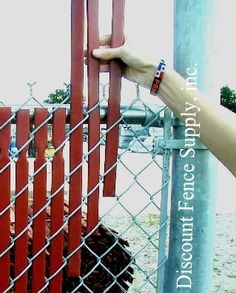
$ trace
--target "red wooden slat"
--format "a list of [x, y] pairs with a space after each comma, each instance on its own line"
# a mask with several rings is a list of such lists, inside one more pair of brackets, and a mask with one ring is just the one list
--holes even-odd
[[[84, 71], [84, 63], [83, 59], [84, 55], [84, 12], [85, 6], [83, 0], [72, 0], [71, 4], [72, 18], [71, 20], [72, 24], [71, 39], [72, 37], [71, 50], [71, 103], [70, 128], [72, 129], [78, 125], [83, 120], [83, 93]], [[82, 199], [82, 167], [78, 168], [82, 161], [83, 151], [83, 126], [81, 125], [70, 134], [70, 172], [72, 172], [70, 179], [69, 204], [69, 210], [71, 214], [75, 210], [77, 210], [69, 219], [68, 228], [69, 237], [68, 244], [68, 254], [72, 253], [77, 250], [81, 240], [81, 209], [76, 209], [81, 205]], [[70, 257], [68, 267], [68, 276], [77, 276], [80, 274], [81, 254], [80, 250], [79, 250]]]
[[[115, 196], [116, 192], [116, 174], [117, 169], [115, 165], [117, 161], [118, 148], [119, 136], [119, 126], [118, 124], [114, 127], [107, 133], [106, 138], [105, 163], [104, 171], [108, 172], [105, 176], [104, 181], [104, 185], [103, 196]], [[107, 118], [107, 130], [111, 127], [119, 120], [120, 116], [120, 101], [121, 97], [120, 93], [121, 89], [121, 75], [122, 77], [121, 67], [118, 61], [113, 60], [110, 65], [110, 79], [109, 96]], [[123, 29], [124, 31], [124, 12], [125, 0], [113, 0], [113, 5], [112, 30], [112, 34], [111, 47], [118, 47], [122, 45], [124, 40]]]
[[87, 2], [87, 8], [88, 30], [87, 34], [88, 36], [88, 100], [88, 106], [89, 110], [94, 109], [89, 113], [88, 128], [88, 149], [89, 153], [88, 160], [88, 192], [87, 223], [87, 232], [91, 231], [98, 223], [99, 205], [99, 190], [100, 160], [100, 149], [99, 144], [94, 150], [94, 148], [98, 143], [100, 139], [100, 108], [98, 103], [99, 101], [99, 61], [92, 56], [92, 50], [99, 47], [98, 17], [98, 0], [92, 0]]
[[[0, 255], [9, 247], [10, 243], [10, 209], [7, 209], [2, 215], [1, 213], [9, 205], [10, 201], [10, 166], [4, 169], [4, 168], [10, 161], [9, 157], [10, 137], [11, 137], [10, 130], [10, 123], [7, 123], [0, 131], [0, 228]], [[9, 251], [0, 256], [0, 271], [1, 269], [0, 278], [0, 292], [4, 292], [9, 285], [10, 267], [10, 255]], [[10, 118], [11, 114], [11, 108], [0, 108], [0, 127]]]
[[[17, 196], [15, 206], [15, 232], [16, 238], [27, 227], [28, 223], [28, 188], [26, 188], [28, 182], [28, 178], [29, 166], [27, 158], [28, 144], [20, 151], [18, 159], [16, 163], [16, 194]], [[27, 266], [28, 248], [28, 235], [27, 230], [16, 240], [15, 247], [15, 278], [25, 270]], [[19, 150], [23, 147], [29, 138], [30, 126], [30, 121], [29, 110], [20, 110], [17, 115], [16, 124], [16, 143]], [[27, 293], [27, 270], [15, 283], [15, 293]]]
[[[51, 215], [50, 232], [51, 236], [55, 234], [63, 225], [64, 207], [64, 188], [60, 188], [64, 185], [64, 168], [63, 147], [59, 148], [54, 155], [52, 163], [52, 189], [51, 210]], [[61, 267], [63, 263], [62, 259], [63, 253], [63, 231], [61, 231], [51, 240], [50, 247], [50, 271], [49, 273], [51, 277]], [[52, 129], [52, 141], [53, 145], [56, 149], [62, 144], [65, 139], [65, 134], [66, 114], [65, 109], [58, 109], [54, 114], [53, 118]], [[50, 282], [49, 292], [62, 292], [62, 269]]]
[[[43, 123], [47, 118], [47, 114], [48, 114], [46, 109], [35, 109], [34, 118], [35, 129], [36, 128], [40, 127], [35, 134], [36, 159], [34, 163], [34, 172], [37, 172], [40, 168], [40, 171], [35, 175], [34, 180], [33, 203], [33, 213], [34, 215], [45, 206], [46, 202], [46, 184], [47, 170], [46, 166], [42, 167], [46, 162], [45, 157], [45, 152], [47, 145], [47, 123], [43, 125]], [[46, 221], [46, 211], [45, 209], [33, 220], [33, 242], [32, 246], [33, 250], [33, 255], [36, 255], [45, 245]], [[45, 283], [45, 250], [41, 250], [43, 251], [34, 259], [32, 266], [32, 292], [35, 293], [39, 291], [43, 287]]]

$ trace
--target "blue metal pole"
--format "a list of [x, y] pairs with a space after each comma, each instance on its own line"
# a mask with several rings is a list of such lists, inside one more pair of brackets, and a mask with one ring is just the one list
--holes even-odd
[[[215, 187], [215, 159], [207, 149], [198, 149], [197, 143], [200, 127], [181, 124], [173, 128], [173, 140], [184, 140], [185, 144], [182, 148], [173, 150], [172, 178], [172, 192], [170, 224], [169, 254], [165, 272], [165, 280], [164, 293], [180, 292], [203, 293], [212, 293], [212, 278], [213, 264], [216, 192]], [[216, 21], [214, 17], [216, 9], [217, 0], [175, 0], [175, 7], [174, 64], [176, 69], [186, 80], [186, 85], [191, 91], [196, 87], [206, 93], [211, 94], [215, 92], [214, 85], [215, 74], [211, 74], [214, 67], [215, 37]], [[193, 118], [188, 120], [188, 124], [194, 124], [194, 110], [190, 113], [186, 111], [186, 118]]]

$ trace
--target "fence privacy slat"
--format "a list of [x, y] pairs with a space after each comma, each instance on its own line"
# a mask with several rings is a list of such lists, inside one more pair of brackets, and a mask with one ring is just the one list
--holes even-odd
[[[57, 272], [57, 273], [50, 282], [49, 292], [62, 292], [62, 270], [60, 270], [63, 264], [63, 239], [64, 233], [61, 229], [63, 225], [64, 207], [64, 172], [65, 172], [64, 168], [63, 147], [62, 143], [64, 142], [65, 138], [65, 134], [66, 114], [65, 109], [59, 109], [53, 114], [52, 131], [52, 142], [54, 147], [56, 151], [53, 158], [52, 165], [52, 185], [51, 210], [50, 233], [52, 238], [50, 244], [50, 270], [49, 275], [50, 277]], [[55, 234], [56, 232], [56, 236], [52, 236]]]
[[90, 1], [87, 1], [87, 16], [89, 25], [88, 26], [87, 38], [88, 42], [88, 52], [87, 50], [88, 58], [88, 106], [90, 113], [89, 112], [88, 129], [88, 150], [89, 154], [88, 159], [88, 196], [87, 219], [87, 232], [91, 231], [98, 223], [99, 209], [99, 187], [100, 165], [100, 148], [99, 144], [100, 138], [100, 118], [99, 95], [99, 61], [92, 56], [93, 49], [99, 47], [98, 17], [98, 0], [94, 0]]
[[[117, 169], [116, 167], [118, 150], [119, 136], [119, 125], [117, 122], [120, 117], [121, 83], [121, 75], [122, 77], [121, 67], [119, 61], [113, 60], [110, 65], [110, 75], [109, 98], [108, 102], [107, 123], [107, 129], [110, 129], [106, 136], [105, 164], [104, 169], [105, 174], [104, 181], [104, 185], [103, 196], [115, 196], [116, 192], [116, 173]], [[122, 45], [124, 40], [124, 34], [123, 36], [124, 26], [124, 12], [125, 0], [113, 0], [112, 15], [112, 34], [111, 47], [118, 47]]]
[[47, 145], [47, 123], [45, 123], [48, 113], [46, 109], [41, 109], [37, 108], [39, 109], [35, 109], [34, 117], [34, 121], [35, 129], [39, 128], [38, 129], [35, 134], [35, 140], [36, 158], [34, 164], [34, 180], [33, 203], [33, 216], [35, 216], [33, 223], [33, 257], [36, 257], [33, 261], [32, 268], [32, 292], [38, 292], [45, 284], [45, 254], [46, 234], [46, 207], [45, 209], [46, 201], [46, 195], [47, 191], [46, 188], [47, 168], [45, 165], [46, 160], [45, 157], [45, 152]]
[[84, 12], [85, 6], [83, 0], [72, 0], [71, 5], [72, 12], [71, 19], [72, 24], [71, 27], [71, 39], [72, 43], [71, 50], [71, 104], [70, 127], [71, 131], [70, 140], [70, 179], [69, 202], [69, 213], [73, 213], [72, 217], [69, 214], [68, 232], [68, 252], [71, 256], [68, 263], [68, 276], [77, 276], [80, 274], [81, 256], [81, 251], [77, 249], [80, 245], [81, 237], [81, 217], [82, 187], [82, 169], [83, 147], [83, 126], [82, 122], [83, 118], [83, 93], [84, 71], [84, 46], [83, 48], [84, 40]]
[[0, 234], [0, 268], [5, 268], [1, 271], [0, 278], [0, 292], [4, 292], [8, 288], [9, 284], [10, 276], [10, 253], [9, 249], [10, 241], [10, 209], [6, 207], [8, 207], [10, 203], [10, 168], [9, 161], [10, 163], [9, 153], [10, 141], [11, 137], [10, 128], [10, 122], [6, 123], [11, 115], [11, 108], [0, 108], [0, 154], [1, 152], [0, 161], [0, 225], [1, 229]]
[[[29, 110], [21, 110], [17, 113], [16, 122], [16, 144], [19, 151], [18, 159], [16, 163], [16, 191], [15, 214], [15, 236], [19, 237], [15, 243], [15, 278], [21, 274], [27, 267], [28, 263], [28, 231], [27, 227], [28, 223], [28, 182], [29, 166], [27, 158], [27, 153], [29, 146], [26, 142], [29, 138], [30, 128], [30, 121]], [[27, 284], [27, 269], [24, 274], [15, 282], [15, 293], [28, 293]]]

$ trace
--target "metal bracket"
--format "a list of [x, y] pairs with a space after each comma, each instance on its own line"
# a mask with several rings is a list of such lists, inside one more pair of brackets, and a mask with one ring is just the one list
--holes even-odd
[[160, 137], [156, 139], [154, 143], [154, 152], [157, 154], [162, 154], [163, 150], [166, 149], [185, 149], [190, 148], [202, 150], [207, 150], [207, 147], [201, 143], [199, 139], [196, 139], [193, 146], [187, 146], [186, 143], [185, 139], [172, 139], [164, 140], [164, 139]]

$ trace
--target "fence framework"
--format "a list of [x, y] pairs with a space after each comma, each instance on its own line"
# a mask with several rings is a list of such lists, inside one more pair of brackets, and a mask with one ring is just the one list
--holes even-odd
[[[133, 126], [143, 124], [143, 129], [157, 129], [153, 126], [164, 126], [164, 137], [169, 138], [172, 120], [169, 110], [160, 108], [156, 113], [146, 105], [140, 106], [134, 105], [141, 100], [134, 100], [132, 105], [122, 107], [123, 111], [120, 118], [123, 128], [129, 129], [129, 136], [122, 136], [129, 139], [128, 147], [121, 142], [118, 160], [116, 164], [118, 169], [121, 166], [131, 173], [133, 178], [125, 189], [113, 199], [113, 204], [100, 218], [96, 226], [91, 230], [87, 224], [88, 214], [93, 212], [92, 208], [88, 208], [90, 195], [93, 191], [83, 193], [81, 204], [77, 206], [86, 224], [81, 219], [76, 223], [78, 230], [80, 225], [83, 233], [79, 242], [72, 252], [68, 252], [65, 248], [69, 243], [68, 222], [75, 212], [69, 212], [69, 204], [65, 206], [65, 201], [69, 203], [70, 197], [68, 185], [71, 184], [71, 177], [73, 173], [68, 166], [69, 149], [71, 130], [66, 132], [66, 121], [69, 114], [65, 108], [58, 108], [50, 112], [45, 108], [27, 109], [14, 110], [8, 107], [0, 108], [1, 125], [0, 134], [5, 139], [1, 139], [1, 168], [0, 177], [2, 190], [0, 215], [2, 236], [0, 240], [1, 248], [1, 292], [13, 291], [18, 292], [41, 292], [47, 289], [51, 292], [60, 289], [65, 278], [65, 270], [69, 277], [76, 278], [78, 283], [70, 292], [75, 292], [85, 287], [88, 292], [94, 292], [86, 284], [86, 279], [90, 275], [79, 278], [80, 274], [76, 273], [72, 274], [68, 269], [71, 257], [77, 254], [87, 245], [86, 241], [102, 223], [106, 222], [106, 218], [113, 215], [113, 210], [117, 208], [122, 209], [147, 238], [123, 270], [127, 269], [147, 246], [151, 245], [155, 250], [156, 264], [151, 272], [146, 272], [138, 264], [134, 265], [146, 276], [147, 280], [135, 285], [142, 293], [150, 278], [156, 279], [157, 272], [162, 271], [167, 258], [166, 253], [166, 233], [168, 220], [167, 211], [169, 172], [170, 150], [163, 150], [163, 165], [156, 161], [162, 151], [160, 147], [162, 140], [153, 138], [152, 150], [143, 140], [142, 136], [132, 129], [131, 121], [133, 121]], [[131, 206], [122, 204], [122, 199], [133, 185], [141, 186], [140, 197], [142, 201], [142, 193], [147, 195], [148, 199], [139, 211], [133, 214], [128, 210]], [[153, 164], [159, 172], [163, 171], [163, 177], [159, 187], [155, 187], [155, 192], [150, 192], [147, 187], [139, 182], [139, 177]], [[131, 147], [138, 144], [142, 152], [148, 154], [149, 160], [142, 160], [141, 169], [136, 173], [130, 170], [124, 158], [132, 154]], [[160, 215], [160, 224], [156, 224], [151, 234], [140, 225], [138, 218], [143, 218], [143, 211], [153, 204], [152, 211], [156, 209], [156, 214], [162, 211]], [[113, 281], [104, 292], [108, 292], [117, 282], [121, 292], [126, 289], [119, 282], [119, 276], [122, 272], [116, 275], [109, 271], [112, 277]], [[52, 136], [53, 152], [48, 153], [48, 128], [52, 128]], [[10, 141], [12, 130], [16, 130], [16, 142], [17, 150], [12, 150]], [[83, 162], [76, 167], [84, 169], [84, 165], [88, 165], [89, 150], [83, 153]], [[127, 231], [133, 227], [128, 224], [115, 238], [125, 236]], [[34, 159], [29, 157], [29, 150], [33, 146], [36, 150]], [[91, 251], [97, 258], [97, 263], [103, 266], [102, 257]], [[87, 108], [84, 113], [84, 130], [88, 116]], [[99, 186], [103, 184], [104, 173], [100, 173]], [[100, 114], [106, 116], [106, 110], [104, 106]], [[111, 250], [112, 246], [104, 252], [104, 257]], [[155, 288], [156, 284], [150, 281], [151, 289]], [[87, 233], [83, 234], [84, 225]], [[119, 170], [118, 174], [122, 175], [123, 171]], [[95, 206], [95, 214], [99, 207]], [[87, 142], [82, 146], [86, 149]], [[96, 265], [90, 273], [96, 270]], [[99, 143], [103, 143], [102, 136]], [[158, 240], [153, 241], [152, 237]], [[158, 280], [164, 277], [159, 276]], [[159, 240], [159, 245], [155, 242]], [[157, 256], [159, 260], [157, 265]]]
[[[122, 189], [117, 187], [118, 193], [112, 199], [112, 204], [100, 215], [97, 225], [90, 231], [87, 225], [88, 214], [93, 212], [88, 200], [93, 191], [88, 192], [87, 187], [88, 173], [86, 174], [89, 152], [87, 141], [83, 142], [83, 161], [77, 167], [83, 169], [83, 192], [81, 202], [75, 211], [81, 211], [81, 219], [76, 224], [82, 228], [80, 242], [69, 254], [66, 248], [69, 242], [68, 222], [75, 213], [69, 211], [70, 189], [71, 177], [74, 171], [68, 167], [71, 131], [67, 126], [67, 121], [70, 114], [68, 109], [56, 107], [50, 111], [46, 108], [24, 109], [15, 110], [4, 107], [0, 108], [1, 125], [0, 129], [1, 141], [1, 169], [0, 176], [2, 192], [0, 217], [3, 237], [0, 238], [1, 252], [1, 292], [12, 290], [16, 292], [36, 292], [65, 290], [65, 278], [65, 274], [69, 274], [67, 280], [75, 280], [69, 292], [95, 292], [89, 286], [87, 280], [91, 277], [94, 283], [94, 274], [99, 264], [110, 275], [112, 280], [102, 293], [115, 289], [111, 286], [117, 285], [121, 293], [129, 289], [119, 279], [123, 272], [115, 274], [104, 266], [103, 260], [120, 240], [125, 237], [130, 243], [131, 258], [122, 270], [126, 271], [130, 266], [142, 276], [134, 280], [130, 290], [137, 292], [167, 292], [164, 288], [167, 267], [169, 275], [168, 249], [169, 217], [170, 184], [175, 188], [176, 177], [170, 177], [170, 166], [171, 154], [175, 149], [175, 168], [182, 168], [182, 158], [178, 157], [179, 150], [184, 147], [184, 140], [172, 137], [172, 128], [183, 127], [179, 120], [172, 116], [170, 111], [166, 108], [153, 109], [147, 105], [138, 97], [129, 105], [122, 107], [120, 119], [120, 147], [116, 166], [118, 170], [118, 184], [123, 185], [123, 178], [129, 174], [129, 180]], [[86, 239], [90, 239], [100, 225], [107, 225], [119, 233], [109, 230], [115, 237], [115, 242], [101, 255], [87, 246]], [[93, 268], [85, 274], [72, 274], [68, 270], [70, 258], [79, 252], [80, 268], [85, 264], [80, 252], [86, 247], [96, 258]], [[101, 196], [105, 170], [100, 170], [99, 183], [100, 190], [99, 197], [100, 205], [94, 207], [98, 214], [109, 198]], [[152, 269], [145, 269], [145, 260], [140, 261], [152, 246]], [[109, 129], [102, 130], [99, 142], [101, 155], [105, 160], [104, 136]], [[11, 129], [16, 130], [16, 139], [17, 151], [10, 148]], [[84, 108], [83, 119], [83, 133], [87, 135], [88, 108]], [[150, 228], [141, 223], [151, 216], [156, 218]], [[53, 151], [48, 146], [48, 128], [52, 130]], [[135, 252], [137, 239], [132, 234], [141, 232], [143, 238]], [[100, 112], [101, 123], [105, 123], [106, 107], [102, 106]], [[205, 147], [198, 142], [195, 147], [205, 156]], [[29, 158], [29, 150], [34, 145], [36, 158]], [[122, 217], [126, 220], [121, 226], [117, 223]], [[134, 211], [130, 211], [135, 203], [140, 207]], [[132, 156], [136, 156], [132, 164], [128, 162]], [[171, 209], [178, 202], [172, 199]], [[135, 193], [136, 199], [132, 190], [138, 187], [139, 191]], [[149, 181], [150, 173], [157, 176]], [[127, 247], [119, 244], [126, 254]], [[179, 246], [169, 257], [174, 253], [178, 256]], [[178, 223], [176, 218], [171, 224]], [[140, 163], [138, 158], [144, 156]], [[130, 270], [130, 282], [132, 274]], [[138, 204], [139, 199], [142, 204]]]
[[[0, 107], [0, 223], [1, 228], [0, 247], [0, 292], [128, 292], [175, 292], [176, 271], [180, 269], [181, 254], [179, 250], [180, 235], [175, 233], [182, 222], [174, 216], [179, 202], [178, 194], [181, 181], [177, 182], [184, 163], [179, 156], [179, 150], [185, 148], [183, 136], [177, 134], [184, 127], [170, 112], [167, 108], [154, 109], [142, 101], [139, 95], [128, 105], [119, 108], [120, 92], [120, 69], [117, 63], [111, 64], [110, 97], [114, 95], [112, 100], [105, 96], [99, 97], [98, 62], [89, 55], [88, 83], [89, 93], [87, 107], [84, 107], [83, 87], [84, 79], [83, 46], [85, 1], [72, 0], [72, 37], [71, 100], [70, 109], [55, 106], [50, 109], [39, 102], [33, 110], [28, 108], [26, 103], [16, 108]], [[90, 27], [88, 31], [89, 51], [97, 46], [97, 1], [87, 1], [87, 10]], [[204, 174], [205, 184], [200, 175], [195, 178], [196, 186], [199, 186], [196, 197], [206, 190], [210, 199], [213, 190], [208, 189], [209, 170], [203, 173], [204, 164], [198, 164], [195, 174]], [[122, 23], [123, 2], [113, 1], [113, 24]], [[195, 147], [198, 152], [199, 162], [208, 163], [210, 159], [204, 146], [197, 141]], [[193, 245], [197, 259], [199, 239], [207, 251], [211, 249], [206, 239], [193, 237]], [[169, 189], [171, 184], [172, 190], [170, 238], [168, 224], [170, 194]], [[118, 46], [121, 39], [122, 27], [119, 27], [112, 45]], [[13, 151], [11, 137], [14, 130], [16, 134], [16, 145]], [[132, 210], [142, 196], [146, 197], [137, 210]], [[173, 173], [170, 177], [170, 162], [173, 153]], [[111, 205], [102, 211], [105, 202], [111, 202]], [[204, 221], [198, 227], [199, 232], [204, 226]], [[198, 218], [204, 216], [199, 208]], [[30, 100], [36, 102], [31, 92]], [[115, 119], [109, 120], [115, 112]], [[122, 220], [117, 216], [121, 212]], [[131, 203], [127, 200], [133, 196]], [[140, 231], [139, 239], [135, 238]]]

